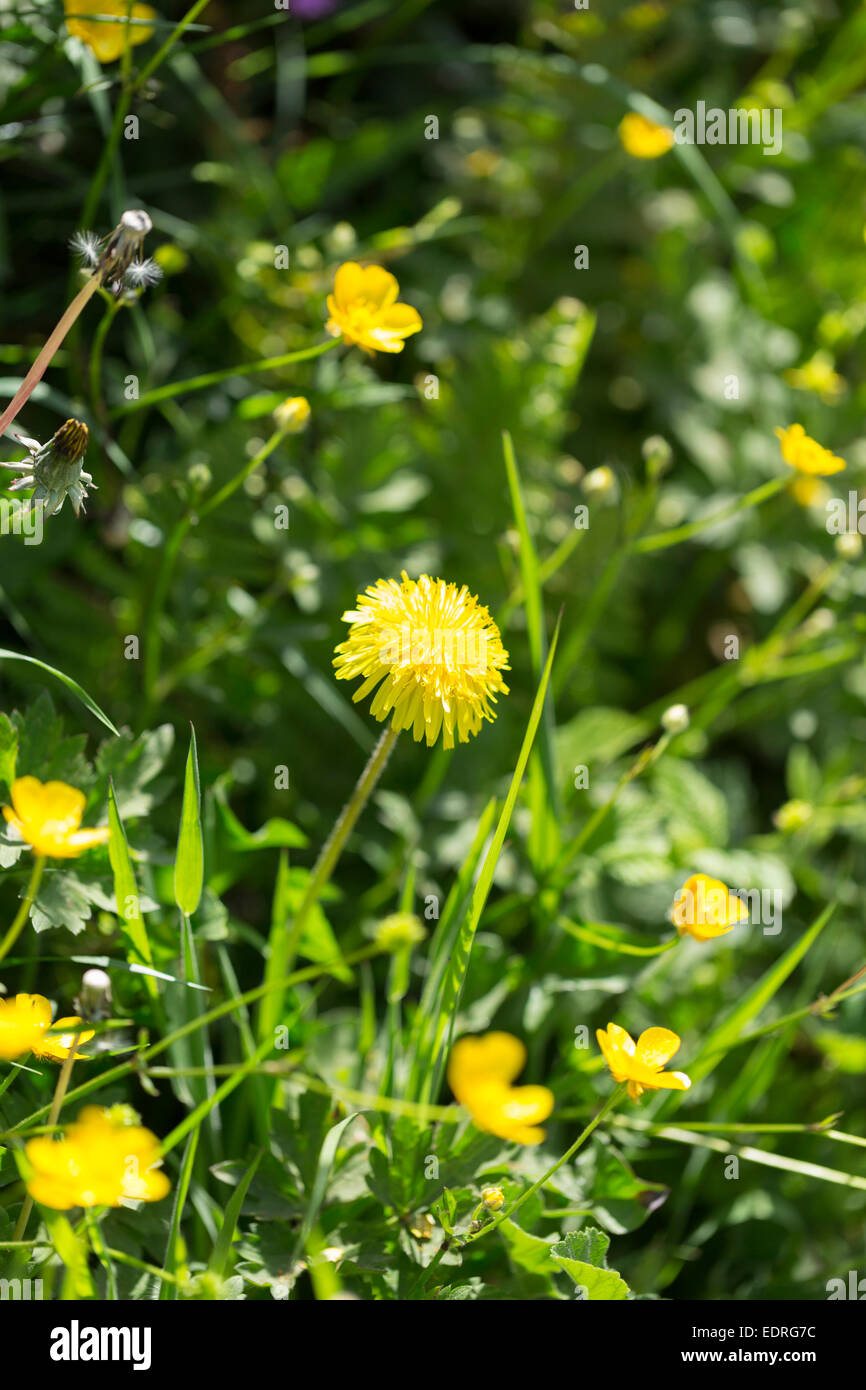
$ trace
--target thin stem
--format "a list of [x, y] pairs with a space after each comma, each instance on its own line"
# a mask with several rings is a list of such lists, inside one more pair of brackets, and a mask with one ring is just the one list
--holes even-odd
[[0, 945], [0, 962], [4, 959], [16, 942], [27, 920], [41, 880], [46, 860], [44, 855], [35, 855], [29, 881], [20, 907], [12, 924]]
[[510, 1208], [476, 1234], [468, 1236], [464, 1244], [468, 1244], [498, 1227], [505, 1221], [510, 1219], [529, 1197], [545, 1185], [553, 1175], [573, 1157], [602, 1121], [615, 1107], [625, 1094], [627, 1084], [621, 1083], [615, 1089], [604, 1104], [586, 1126], [571, 1146], [558, 1161], [554, 1164], [514, 1202]]
[[[78, 1040], [82, 1030], [80, 1026], [73, 1034], [68, 1053], [62, 1064], [55, 1089], [47, 1122], [47, 1126], [51, 1128], [57, 1125], [59, 1115], [68, 1087], [76, 1055]], [[12, 1239], [20, 1242], [23, 1238], [33, 1205], [33, 1198], [28, 1194], [25, 1199]]]
[[726, 507], [700, 519], [669, 530], [635, 540], [630, 548], [636, 553], [645, 553], [668, 547], [689, 539], [710, 527], [730, 519], [742, 512], [761, 503], [776, 494], [788, 485], [790, 478], [784, 476], [774, 478], [752, 490]]
[[152, 596], [145, 627], [144, 692], [148, 707], [153, 703], [156, 685], [159, 678], [162, 645], [161, 618], [175, 564], [182, 544], [192, 526], [211, 513], [239, 488], [246, 480], [270, 455], [286, 435], [285, 429], [278, 429], [238, 473], [215, 494], [194, 511], [189, 512], [177, 522], [163, 551], [160, 567], [152, 591]]
[[21, 385], [0, 419], [0, 437], [14, 420], [27, 401], [44, 374], [53, 357], [86, 305], [100, 286], [100, 278], [98, 273], [89, 279], [72, 301], [63, 314], [26, 375]]
[[161, 386], [120, 407], [113, 414], [124, 415], [170, 398], [205, 388], [233, 378], [251, 373], [274, 370], [318, 357], [340, 346], [342, 339], [330, 339], [322, 343], [277, 357], [261, 359], [208, 373], [189, 379]]
[[321, 851], [309, 880], [305, 894], [285, 939], [282, 964], [289, 970], [302, 936], [307, 918], [328, 882], [359, 816], [376, 785], [398, 737], [399, 730], [390, 725], [383, 733], [359, 779], [350, 799], [345, 805]]

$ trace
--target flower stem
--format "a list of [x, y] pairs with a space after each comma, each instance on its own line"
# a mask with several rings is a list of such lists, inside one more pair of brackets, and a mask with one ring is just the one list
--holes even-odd
[[495, 1220], [474, 1235], [467, 1237], [465, 1245], [486, 1234], [511, 1218], [527, 1199], [546, 1184], [551, 1177], [567, 1162], [571, 1159], [607, 1115], [612, 1111], [622, 1098], [627, 1086], [623, 1083], [616, 1087], [602, 1107], [589, 1122], [565, 1154], [554, 1164], [513, 1203], [509, 1210], [503, 1213]]
[[345, 805], [319, 855], [309, 880], [305, 894], [285, 939], [282, 963], [286, 971], [290, 969], [308, 917], [328, 882], [359, 816], [376, 785], [398, 737], [399, 730], [390, 725], [383, 733], [359, 779], [350, 799]]
[[12, 924], [0, 945], [0, 960], [1, 962], [13, 947], [27, 920], [40, 883], [46, 861], [44, 855], [35, 855], [29, 881], [18, 912]]
[[67, 334], [92, 296], [100, 287], [100, 275], [94, 275], [87, 282], [72, 301], [58, 322], [24, 379], [13, 399], [0, 418], [0, 437], [14, 420], [33, 392]]
[[791, 480], [787, 475], [774, 478], [752, 490], [726, 507], [690, 523], [652, 535], [636, 539], [630, 548], [636, 553], [645, 553], [668, 547], [686, 540], [712, 526], [731, 519], [743, 511], [760, 504], [786, 487]]
[[[61, 1066], [47, 1122], [50, 1128], [56, 1126], [68, 1087], [75, 1059], [79, 1037], [82, 1030], [80, 1026], [73, 1034], [69, 1051]], [[33, 1198], [28, 1194], [25, 1198], [13, 1236], [13, 1241], [22, 1241], [33, 1205]]]
[[161, 564], [154, 583], [145, 629], [144, 679], [143, 684], [147, 712], [155, 702], [160, 667], [162, 640], [160, 628], [163, 609], [177, 558], [182, 545], [192, 526], [211, 513], [239, 488], [243, 483], [270, 455], [286, 435], [285, 429], [278, 429], [236, 475], [215, 494], [193, 510], [186, 513], [176, 524], [163, 550]]

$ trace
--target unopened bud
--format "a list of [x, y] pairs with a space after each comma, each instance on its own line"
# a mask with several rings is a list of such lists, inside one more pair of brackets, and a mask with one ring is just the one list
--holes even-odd
[[792, 833], [804, 827], [811, 820], [815, 810], [812, 805], [803, 799], [794, 799], [783, 804], [773, 815], [773, 822], [779, 830], [786, 834]]
[[856, 560], [861, 557], [863, 550], [862, 538], [855, 531], [838, 535], [834, 543], [834, 548], [838, 557], [845, 560]]
[[273, 414], [278, 427], [288, 433], [298, 433], [307, 428], [311, 414], [311, 408], [308, 400], [302, 396], [288, 398], [275, 409]]
[[673, 452], [669, 443], [661, 435], [655, 435], [646, 439], [642, 446], [642, 454], [645, 464], [648, 478], [653, 481], [661, 477], [670, 470], [673, 460]]
[[487, 1209], [495, 1212], [501, 1210], [504, 1204], [505, 1200], [504, 1194], [501, 1188], [497, 1186], [490, 1186], [483, 1189], [481, 1195], [482, 1202]]
[[588, 472], [584, 477], [582, 483], [582, 489], [585, 494], [597, 497], [605, 497], [614, 490], [616, 482], [612, 469], [605, 464]]
[[76, 1001], [76, 1008], [82, 1017], [91, 1021], [108, 1017], [111, 1011], [111, 979], [103, 969], [93, 968], [87, 970], [82, 977], [80, 993]]
[[661, 725], [666, 732], [672, 734], [681, 733], [689, 727], [690, 715], [688, 707], [681, 703], [670, 706], [663, 714], [661, 718]]

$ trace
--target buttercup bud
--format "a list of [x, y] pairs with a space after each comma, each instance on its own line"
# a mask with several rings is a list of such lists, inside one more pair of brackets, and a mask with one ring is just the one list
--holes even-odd
[[686, 705], [680, 703], [670, 707], [662, 714], [661, 723], [664, 730], [671, 734], [681, 733], [689, 727], [690, 719], [689, 711]]
[[311, 414], [311, 408], [308, 400], [302, 396], [288, 398], [275, 409], [273, 414], [278, 427], [289, 433], [299, 433], [307, 427]]
[[426, 936], [426, 932], [419, 918], [413, 914], [406, 912], [399, 912], [390, 915], [379, 922], [374, 931], [374, 939], [377, 944], [388, 950], [396, 951], [419, 944]]
[[789, 834], [804, 827], [811, 819], [815, 811], [811, 804], [801, 799], [793, 799], [780, 806], [773, 815], [773, 821], [777, 828], [785, 834]]
[[495, 1212], [501, 1210], [505, 1201], [504, 1194], [501, 1188], [497, 1186], [484, 1187], [481, 1194], [482, 1201], [486, 1209]]
[[647, 475], [652, 481], [661, 477], [670, 470], [673, 460], [673, 454], [670, 444], [659, 434], [646, 438], [642, 446], [642, 454], [646, 467]]
[[585, 494], [598, 497], [604, 497], [611, 493], [615, 486], [615, 478], [612, 470], [607, 464], [589, 471], [582, 480], [582, 489]]

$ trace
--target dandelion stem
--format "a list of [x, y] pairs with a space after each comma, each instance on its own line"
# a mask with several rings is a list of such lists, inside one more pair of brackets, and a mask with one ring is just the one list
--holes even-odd
[[0, 418], [0, 437], [14, 420], [27, 401], [44, 374], [52, 359], [71, 328], [100, 285], [100, 276], [94, 275], [85, 284], [69, 305], [47, 340], [10, 403]]
[[350, 799], [345, 805], [321, 851], [310, 877], [305, 894], [285, 939], [283, 966], [288, 970], [291, 966], [309, 915], [329, 880], [359, 816], [376, 785], [398, 737], [399, 730], [390, 725], [383, 733], [359, 779]]
[[615, 1107], [625, 1094], [627, 1084], [621, 1083], [615, 1089], [562, 1157], [554, 1164], [513, 1203], [510, 1208], [476, 1234], [468, 1236], [464, 1244], [468, 1244], [491, 1231], [512, 1217], [528, 1198], [545, 1185], [553, 1175], [573, 1157], [602, 1121]]
[[35, 855], [29, 881], [18, 912], [13, 922], [0, 945], [0, 962], [4, 959], [16, 942], [27, 920], [40, 883], [45, 865], [45, 855]]

